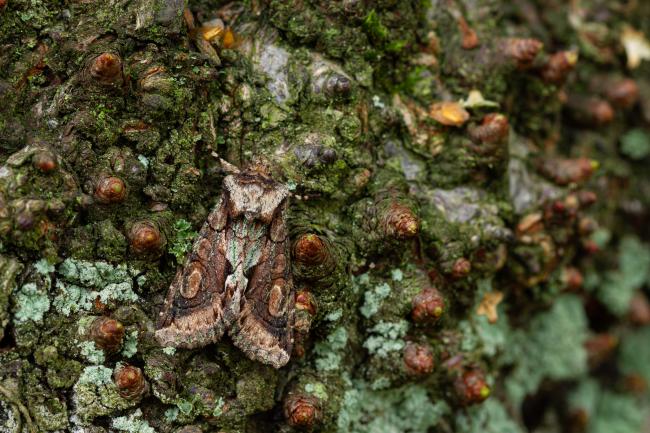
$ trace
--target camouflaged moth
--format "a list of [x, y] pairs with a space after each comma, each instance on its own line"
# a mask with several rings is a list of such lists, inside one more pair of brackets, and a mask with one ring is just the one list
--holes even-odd
[[178, 271], [170, 287], [159, 321], [155, 337], [161, 345], [184, 348], [196, 348], [218, 341], [226, 330], [236, 345], [250, 358], [279, 368], [287, 363], [291, 354], [294, 311], [294, 292], [290, 270], [288, 234], [285, 221], [289, 192], [285, 186], [271, 179], [264, 168], [254, 167], [228, 176], [224, 179], [222, 196], [204, 224], [182, 269]]

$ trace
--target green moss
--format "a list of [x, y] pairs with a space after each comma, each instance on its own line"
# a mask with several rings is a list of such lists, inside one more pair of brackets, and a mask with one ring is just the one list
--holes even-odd
[[193, 239], [197, 236], [197, 232], [193, 231], [191, 224], [187, 221], [183, 219], [178, 219], [174, 224], [173, 228], [174, 232], [174, 236], [169, 248], [169, 252], [175, 256], [178, 263], [182, 263], [187, 253], [191, 247]]
[[109, 415], [138, 405], [139, 399], [129, 400], [125, 399], [120, 396], [116, 387], [112, 380], [113, 371], [106, 367], [99, 365], [85, 367], [79, 378], [73, 387], [73, 392], [72, 401], [74, 405], [75, 414], [82, 425], [87, 425], [95, 418]]

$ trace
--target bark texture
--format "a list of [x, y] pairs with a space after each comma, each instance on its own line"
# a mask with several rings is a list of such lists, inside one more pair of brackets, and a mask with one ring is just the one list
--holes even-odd
[[[417, 432], [500, 433], [546, 432], [629, 433], [647, 431], [648, 385], [650, 381], [650, 247], [648, 238], [650, 127], [650, 3], [642, 1], [560, 0], [244, 0], [0, 0], [0, 432], [168, 433], [301, 431], [370, 433]], [[193, 349], [162, 348], [153, 336], [168, 288], [221, 193], [223, 180], [233, 166], [245, 169], [253, 163], [268, 165], [271, 177], [291, 190], [287, 219], [295, 300], [292, 355], [280, 370], [248, 358], [225, 336], [215, 344]], [[281, 308], [270, 300], [269, 315]]]

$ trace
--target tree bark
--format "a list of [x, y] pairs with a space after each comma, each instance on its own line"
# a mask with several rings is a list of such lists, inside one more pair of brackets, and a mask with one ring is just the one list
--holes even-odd
[[[500, 0], [287, 0], [208, 1], [154, 0], [0, 0], [0, 431], [15, 432], [406, 432], [641, 431], [650, 373], [648, 284], [650, 273], [647, 221], [650, 198], [646, 165], [650, 151], [650, 7], [643, 2]], [[284, 289], [291, 322], [267, 338], [293, 336], [289, 364], [277, 369], [249, 353], [267, 339], [242, 352], [228, 335], [194, 350], [161, 346], [154, 335], [175, 272], [197, 257], [192, 251], [197, 234], [224, 193], [225, 176], [262, 166], [271, 180], [290, 192], [286, 220], [291, 278]], [[277, 316], [280, 306], [269, 286], [261, 300], [249, 298], [255, 317]], [[239, 275], [227, 265], [207, 269], [239, 280], [251, 295], [252, 268]], [[276, 241], [282, 228], [267, 221], [264, 242]], [[222, 257], [231, 257], [238, 241], [228, 238]], [[243, 261], [261, 253], [250, 239]], [[241, 197], [241, 206], [260, 206]]]

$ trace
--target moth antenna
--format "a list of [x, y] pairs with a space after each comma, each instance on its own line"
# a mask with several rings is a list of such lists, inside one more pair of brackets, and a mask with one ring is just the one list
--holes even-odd
[[237, 167], [221, 158], [219, 158], [222, 168], [226, 173], [231, 174], [237, 174], [241, 172], [241, 170]]

